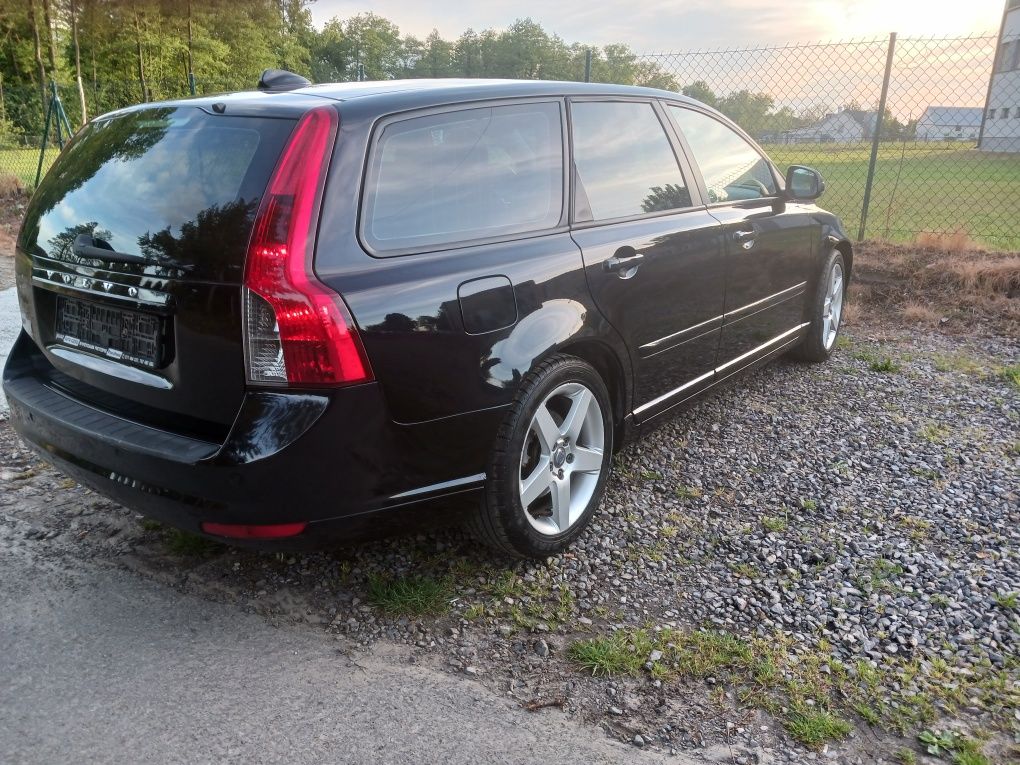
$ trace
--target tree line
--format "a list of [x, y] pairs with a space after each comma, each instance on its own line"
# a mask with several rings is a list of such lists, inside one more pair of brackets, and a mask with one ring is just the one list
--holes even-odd
[[715, 106], [754, 134], [785, 130], [808, 123], [816, 115], [795, 113], [787, 107], [777, 108], [770, 95], [743, 90], [718, 97], [704, 82], [684, 83], [649, 59], [642, 59], [625, 43], [598, 46], [566, 42], [531, 19], [519, 19], [505, 29], [467, 30], [454, 40], [447, 40], [434, 30], [422, 39], [402, 32], [395, 23], [371, 12], [330, 20], [319, 30], [313, 24], [307, 0], [0, 0], [0, 139], [16, 137], [35, 139], [41, 132], [51, 81], [57, 82], [63, 103], [74, 127], [97, 114], [137, 102], [254, 87], [261, 70], [275, 66], [297, 72], [317, 82], [429, 77], [466, 77], [567, 80], [584, 80], [587, 54], [591, 51], [590, 80], [680, 90]]

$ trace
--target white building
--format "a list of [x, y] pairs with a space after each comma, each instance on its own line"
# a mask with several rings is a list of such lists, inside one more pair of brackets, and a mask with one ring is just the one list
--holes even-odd
[[986, 151], [1003, 152], [1020, 152], [1020, 0], [1007, 0], [984, 118], [983, 132], [979, 148]]
[[919, 141], [976, 141], [979, 137], [983, 111], [982, 107], [929, 106], [917, 122], [915, 138]]
[[874, 132], [877, 113], [854, 110], [846, 110], [827, 115], [818, 122], [812, 125], [763, 136], [761, 141], [771, 143], [857, 143], [871, 140]]

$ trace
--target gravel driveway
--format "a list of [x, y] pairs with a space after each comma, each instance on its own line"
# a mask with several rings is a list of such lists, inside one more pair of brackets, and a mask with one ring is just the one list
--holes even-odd
[[106, 559], [182, 591], [262, 615], [273, 623], [295, 623], [334, 634], [353, 647], [396, 643], [456, 673], [469, 674], [526, 708], [551, 706], [603, 728], [611, 737], [660, 752], [681, 751], [719, 762], [805, 762], [821, 752], [833, 762], [888, 762], [923, 729], [951, 728], [983, 737], [990, 762], [1007, 761], [1020, 718], [1020, 390], [1000, 369], [1020, 363], [1020, 346], [1015, 339], [964, 339], [902, 329], [856, 326], [829, 365], [812, 366], [782, 361], [706, 400], [619, 456], [607, 498], [590, 529], [570, 553], [535, 565], [495, 559], [454, 529], [313, 555], [259, 555], [203, 543], [149, 523], [42, 466], [0, 424], [0, 521], [29, 543], [74, 559]]

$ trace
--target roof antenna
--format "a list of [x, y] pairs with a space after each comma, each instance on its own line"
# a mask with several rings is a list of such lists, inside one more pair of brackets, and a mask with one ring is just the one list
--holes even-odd
[[259, 90], [267, 92], [284, 92], [306, 87], [312, 84], [309, 80], [295, 73], [280, 69], [267, 69], [262, 72], [257, 86]]

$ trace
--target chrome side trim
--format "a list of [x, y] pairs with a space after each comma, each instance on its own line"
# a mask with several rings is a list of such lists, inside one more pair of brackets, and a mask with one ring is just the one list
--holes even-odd
[[652, 351], [669, 342], [700, 329], [709, 329], [711, 325], [717, 322], [721, 324], [724, 319], [724, 315], [719, 315], [671, 334], [645, 344], [639, 347], [639, 351], [643, 352]]
[[773, 346], [781, 344], [792, 336], [809, 325], [809, 323], [803, 323], [786, 331], [764, 343], [717, 367], [713, 370], [705, 373], [662, 395], [634, 409], [632, 414], [636, 417], [681, 393], [686, 390], [720, 373], [730, 367], [743, 361], [762, 354]]
[[723, 317], [724, 321], [728, 321], [733, 317], [746, 312], [780, 298], [793, 297], [793, 293], [804, 288], [808, 283], [804, 281], [773, 294], [725, 313]]
[[715, 369], [715, 373], [719, 373], [728, 368], [743, 361], [760, 354], [771, 346], [778, 344], [809, 325], [809, 323], [802, 323], [792, 328], [764, 343], [728, 361]]
[[723, 323], [743, 313], [753, 310], [773, 301], [780, 302], [788, 298], [796, 296], [798, 290], [802, 290], [807, 285], [805, 281], [758, 300], [668, 335], [641, 345], [639, 349], [643, 356], [652, 354], [648, 353], [657, 350], [662, 346], [672, 341], [677, 340], [685, 335], [704, 329], [713, 329], [712, 325], [718, 322]]
[[410, 490], [397, 494], [391, 496], [390, 499], [398, 499], [427, 494], [483, 482], [486, 478], [486, 473], [481, 473], [465, 477], [429, 485]]
[[687, 389], [692, 387], [705, 380], [714, 376], [715, 371], [711, 370], [664, 394], [642, 405], [634, 410], [633, 414], [637, 416], [646, 411], [669, 399]]

